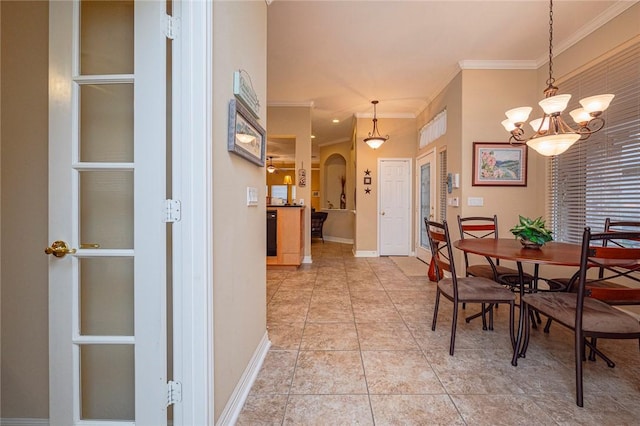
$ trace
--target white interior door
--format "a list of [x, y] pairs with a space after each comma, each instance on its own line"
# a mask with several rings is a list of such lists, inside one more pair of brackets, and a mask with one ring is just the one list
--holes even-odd
[[432, 151], [416, 159], [416, 219], [415, 221], [417, 233], [416, 240], [416, 257], [426, 262], [430, 261], [431, 257], [428, 238], [424, 221], [425, 216], [430, 220], [435, 219], [436, 184], [435, 151]]
[[411, 191], [411, 159], [380, 159], [378, 168], [380, 177], [379, 200], [379, 241], [380, 255], [410, 255]]
[[94, 424], [163, 425], [167, 423], [166, 396], [166, 280], [166, 230], [162, 208], [166, 192], [166, 100], [166, 40], [161, 23], [166, 2], [100, 1], [51, 1], [50, 6], [50, 76], [49, 241], [65, 241], [49, 247], [50, 377], [50, 425]]

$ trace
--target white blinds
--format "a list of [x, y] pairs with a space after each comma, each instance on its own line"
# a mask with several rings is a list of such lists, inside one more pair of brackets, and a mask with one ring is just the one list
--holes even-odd
[[[578, 106], [578, 100], [586, 96], [601, 93], [612, 93], [616, 95], [605, 115], [605, 128], [585, 141], [578, 142], [564, 153], [551, 159], [549, 170], [548, 213], [555, 241], [580, 242], [584, 227], [589, 225], [595, 232], [603, 229], [605, 218], [609, 217], [613, 220], [631, 220], [640, 221], [640, 43], [637, 43], [559, 85], [561, 93], [572, 93], [572, 99], [566, 111], [570, 111]], [[566, 122], [574, 122], [568, 116]]]
[[419, 148], [423, 148], [438, 138], [446, 133], [447, 125], [447, 113], [446, 109], [436, 115], [434, 118], [421, 128], [420, 133], [419, 144]]

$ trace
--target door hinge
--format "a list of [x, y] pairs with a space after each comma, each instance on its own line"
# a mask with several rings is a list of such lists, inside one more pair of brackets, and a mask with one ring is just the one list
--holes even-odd
[[168, 15], [164, 15], [163, 19], [164, 35], [169, 39], [174, 40], [177, 35], [179, 28], [180, 21], [178, 18]]
[[181, 220], [181, 204], [179, 200], [168, 199], [164, 201], [164, 210], [163, 221], [166, 223], [170, 223], [177, 222]]
[[169, 406], [182, 401], [182, 387], [181, 382], [173, 381], [168, 381], [167, 386], [167, 406]]

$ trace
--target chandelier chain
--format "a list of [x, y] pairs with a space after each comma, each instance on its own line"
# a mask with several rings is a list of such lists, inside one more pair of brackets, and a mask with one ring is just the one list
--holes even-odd
[[549, 19], [549, 77], [547, 81], [547, 86], [552, 86], [555, 81], [553, 77], [553, 2], [554, 1], [550, 0]]

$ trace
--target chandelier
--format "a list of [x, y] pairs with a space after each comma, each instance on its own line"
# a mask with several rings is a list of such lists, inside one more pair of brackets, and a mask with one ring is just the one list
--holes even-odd
[[371, 133], [369, 133], [367, 138], [364, 138], [364, 142], [368, 144], [372, 149], [376, 149], [380, 147], [383, 143], [389, 139], [389, 136], [387, 135], [383, 137], [380, 134], [377, 127], [376, 106], [378, 103], [377, 99], [370, 102], [373, 104], [374, 108], [373, 125], [373, 129]]
[[580, 100], [581, 107], [570, 112], [571, 116], [577, 125], [577, 129], [566, 123], [561, 115], [571, 98], [570, 94], [557, 95], [558, 87], [554, 86], [553, 69], [553, 0], [550, 0], [549, 11], [549, 76], [546, 82], [547, 87], [544, 91], [545, 98], [538, 103], [544, 112], [543, 117], [533, 120], [529, 123], [533, 129], [534, 134], [528, 138], [524, 136], [523, 126], [532, 111], [532, 107], [519, 107], [506, 111], [507, 120], [502, 120], [502, 124], [511, 135], [509, 142], [513, 144], [526, 144], [544, 156], [551, 156], [563, 153], [578, 140], [586, 140], [594, 133], [602, 129], [605, 123], [602, 114], [608, 107], [614, 96], [613, 94], [605, 94], [588, 97]]

